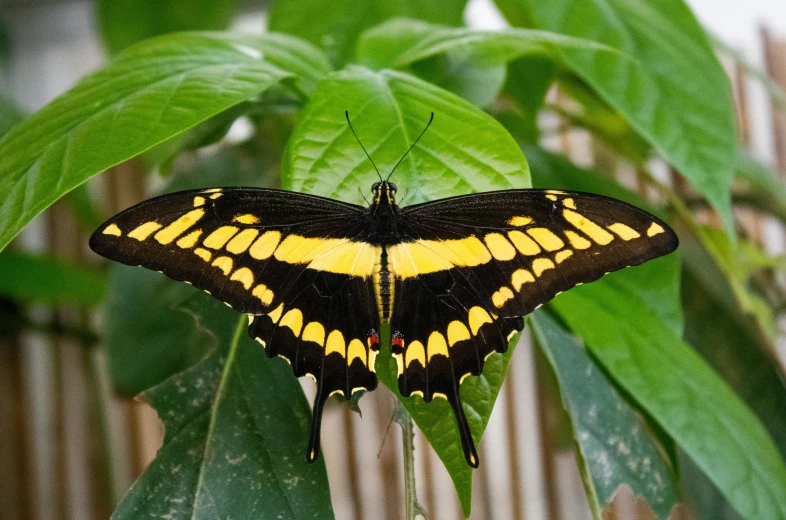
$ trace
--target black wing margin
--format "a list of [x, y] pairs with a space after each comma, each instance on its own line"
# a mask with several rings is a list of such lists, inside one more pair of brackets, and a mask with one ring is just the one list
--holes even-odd
[[628, 266], [634, 266], [674, 251], [678, 245], [677, 236], [663, 221], [644, 211], [617, 200], [591, 194], [553, 190], [509, 190], [450, 198], [401, 209], [402, 243], [390, 247], [390, 267], [395, 279], [395, 299], [390, 328], [394, 337], [393, 351], [399, 364], [399, 386], [403, 395], [420, 394], [427, 402], [436, 397], [446, 398], [454, 409], [467, 462], [475, 468], [479, 462], [459, 396], [460, 383], [469, 375], [480, 375], [486, 358], [494, 352], [505, 352], [513, 335], [524, 327], [522, 318], [561, 292]]

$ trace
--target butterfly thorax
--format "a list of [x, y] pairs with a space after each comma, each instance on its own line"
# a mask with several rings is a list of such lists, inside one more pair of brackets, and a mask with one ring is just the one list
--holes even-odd
[[400, 241], [398, 205], [397, 207], [395, 200], [396, 184], [385, 181], [376, 183], [372, 186], [373, 200], [369, 208], [369, 223], [367, 241], [373, 244], [383, 246], [388, 246], [396, 243]]

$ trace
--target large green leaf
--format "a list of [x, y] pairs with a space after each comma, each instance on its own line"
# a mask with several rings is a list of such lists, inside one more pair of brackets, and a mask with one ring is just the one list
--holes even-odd
[[0, 95], [0, 138], [4, 135], [23, 118], [23, 114], [21, 111], [11, 99], [1, 94]]
[[372, 166], [355, 140], [344, 116], [347, 109], [359, 137], [384, 176], [389, 172], [429, 121], [430, 111], [435, 114], [432, 126], [398, 168], [392, 179], [400, 185], [398, 197], [410, 204], [475, 191], [528, 187], [530, 183], [527, 163], [518, 146], [497, 121], [457, 96], [407, 74], [388, 70], [377, 72], [354, 66], [328, 76], [319, 84], [290, 140], [282, 168], [283, 188], [312, 193], [362, 204], [364, 195], [377, 178]]
[[99, 303], [103, 297], [106, 289], [106, 278], [104, 273], [95, 268], [73, 265], [51, 257], [36, 256], [10, 251], [0, 252], [0, 294], [23, 301], [53, 304], [70, 304], [93, 305]]
[[398, 17], [410, 17], [430, 22], [456, 26], [463, 24], [463, 13], [467, 0], [420, 0], [416, 2], [393, 2], [386, 0], [337, 0], [329, 3], [319, 0], [274, 0], [269, 12], [269, 30], [288, 33], [300, 37], [324, 48], [335, 63], [342, 64], [350, 59], [356, 39], [362, 31], [388, 19]]
[[137, 42], [152, 37], [171, 32], [191, 30], [220, 30], [228, 28], [237, 8], [238, 0], [98, 0], [96, 7], [99, 25], [105, 46], [112, 53], [116, 53]]
[[605, 508], [611, 503], [621, 486], [627, 486], [647, 503], [659, 518], [666, 519], [680, 500], [676, 475], [656, 437], [650, 431], [647, 424], [630, 406], [592, 360], [579, 343], [543, 312], [538, 310], [530, 320], [538, 342], [556, 375], [563, 404], [570, 419], [590, 505], [596, 519], [601, 519]]
[[[686, 317], [685, 339], [722, 375], [725, 380], [757, 415], [773, 438], [782, 456], [786, 457], [786, 398], [783, 373], [768, 353], [771, 348], [762, 338], [751, 319], [740, 314], [738, 304], [724, 276], [708, 255], [695, 241], [683, 241], [682, 248], [686, 268], [683, 275], [682, 292]], [[700, 519], [724, 520], [737, 517], [726, 500], [699, 470], [689, 460], [680, 465], [688, 492], [688, 498]]]
[[[284, 163], [282, 183], [285, 188], [362, 203], [361, 189], [365, 192], [378, 177], [352, 135], [343, 113], [348, 109], [357, 133], [383, 174], [388, 173], [426, 124], [431, 110], [436, 114], [432, 125], [392, 177], [399, 187], [399, 197], [410, 203], [436, 199], [462, 193], [529, 186], [529, 170], [520, 149], [498, 122], [461, 98], [407, 74], [388, 70], [376, 72], [356, 66], [330, 75], [319, 83], [289, 143]], [[471, 494], [471, 470], [464, 460], [455, 422], [447, 404], [437, 400], [426, 405], [418, 396], [403, 400], [414, 420], [444, 462], [455, 483], [465, 512], [469, 513]], [[511, 350], [504, 356], [494, 355], [487, 361], [482, 377], [468, 379], [462, 386], [461, 395], [475, 440], [480, 441], [505, 373]], [[377, 372], [382, 382], [397, 393], [396, 370], [388, 351], [377, 358]]]
[[[786, 467], [772, 440], [758, 419], [723, 381], [689, 346], [682, 342], [672, 323], [664, 318], [663, 308], [678, 305], [678, 296], [665, 294], [658, 286], [665, 282], [656, 277], [668, 262], [677, 263], [672, 256], [610, 275], [602, 281], [576, 288], [560, 296], [551, 304], [570, 327], [584, 338], [587, 346], [610, 375], [680, 446], [709, 477], [729, 501], [746, 519], [786, 519]], [[676, 278], [670, 285], [676, 287]]]
[[729, 81], [717, 59], [705, 33], [683, 0], [663, 0], [656, 2], [643, 2], [639, 0], [568, 0], [557, 2], [519, 0], [527, 8], [535, 27], [571, 36], [587, 38], [616, 48], [636, 58], [637, 63], [617, 59], [611, 54], [600, 55], [581, 49], [562, 48], [563, 56], [573, 71], [630, 121], [634, 128], [689, 180], [693, 186], [716, 207], [729, 233], [734, 233], [729, 194], [734, 172], [736, 141], [735, 121]]
[[149, 40], [129, 49], [104, 68], [86, 77], [72, 89], [15, 127], [0, 140], [0, 236], [0, 250], [36, 215], [60, 197], [93, 175], [140, 153], [182, 132], [213, 115], [262, 91], [286, 77], [288, 73], [262, 59], [268, 47], [266, 37], [237, 39], [219, 34], [182, 33]]
[[[284, 518], [288, 519], [333, 518], [326, 471], [322, 459], [311, 465], [305, 462], [304, 449], [309, 429], [310, 409], [300, 386], [283, 360], [268, 359], [261, 347], [249, 339], [246, 333], [247, 318], [233, 313], [235, 317], [211, 328], [220, 344], [217, 352], [185, 372], [171, 378], [144, 394], [144, 399], [155, 408], [166, 426], [165, 443], [148, 469], [133, 486], [113, 516], [115, 520], [147, 518], [190, 519], [225, 518]], [[221, 304], [210, 300], [190, 307], [196, 315], [211, 319], [214, 306]]]

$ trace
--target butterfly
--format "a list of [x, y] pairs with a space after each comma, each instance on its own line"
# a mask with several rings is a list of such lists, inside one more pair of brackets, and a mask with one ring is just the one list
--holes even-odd
[[346, 398], [376, 388], [375, 359], [381, 347], [381, 326], [390, 326], [390, 347], [397, 364], [398, 387], [403, 396], [417, 395], [427, 402], [439, 397], [452, 405], [466, 462], [474, 468], [480, 463], [460, 398], [460, 385], [467, 377], [480, 375], [489, 356], [505, 352], [511, 339], [524, 328], [523, 317], [567, 289], [598, 279], [605, 274], [670, 253], [678, 247], [678, 236], [660, 219], [624, 202], [593, 194], [558, 190], [516, 189], [463, 195], [404, 207], [396, 205], [397, 185], [377, 172], [380, 181], [373, 183], [368, 208], [317, 196], [272, 189], [227, 187], [185, 191], [157, 197], [129, 208], [107, 221], [90, 237], [90, 248], [110, 259], [159, 271], [173, 279], [190, 283], [249, 317], [248, 334], [265, 348], [267, 356], [285, 358], [297, 377], [310, 376], [317, 384], [307, 459], [311, 463], [319, 456], [321, 416], [327, 399], [337, 393]]

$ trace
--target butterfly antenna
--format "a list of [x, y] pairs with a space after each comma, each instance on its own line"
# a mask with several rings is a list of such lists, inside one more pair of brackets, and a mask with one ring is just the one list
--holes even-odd
[[397, 168], [408, 154], [414, 147], [420, 139], [425, 133], [428, 129], [433, 121], [434, 117], [434, 113], [432, 111], [431, 113], [429, 121], [424, 129], [421, 133], [401, 158], [396, 164], [391, 172], [387, 177], [386, 181], [390, 179], [390, 178]]
[[373, 160], [367, 151], [358, 137], [352, 125], [349, 117], [348, 110], [345, 110], [345, 116], [350, 128], [358, 143], [361, 147], [368, 158], [371, 162], [381, 182], [382, 178], [380, 173]]

